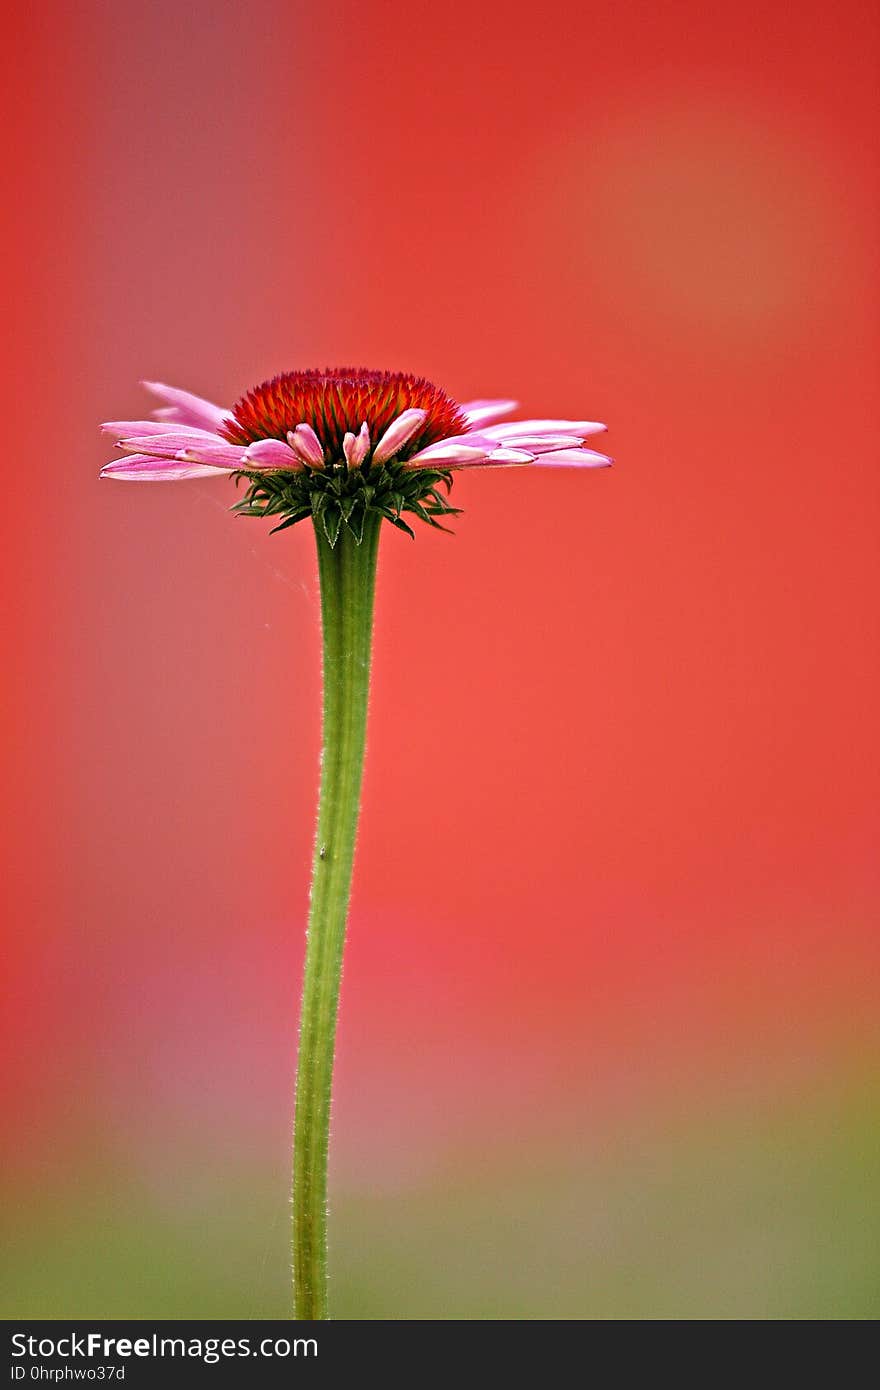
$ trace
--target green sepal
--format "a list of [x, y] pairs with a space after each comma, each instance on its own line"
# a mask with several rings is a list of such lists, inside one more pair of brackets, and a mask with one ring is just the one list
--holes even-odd
[[362, 543], [367, 514], [367, 509], [362, 505], [357, 505], [355, 509], [347, 520], [347, 524], [348, 528], [354, 536], [358, 544]]
[[436, 529], [444, 529], [436, 518], [459, 515], [459, 509], [451, 506], [441, 488], [448, 494], [452, 484], [452, 473], [443, 470], [410, 468], [397, 460], [376, 466], [368, 459], [361, 468], [349, 468], [343, 460], [316, 470], [307, 466], [290, 472], [257, 473], [248, 471], [235, 474], [236, 482], [246, 481], [246, 492], [232, 511], [247, 517], [279, 517], [279, 523], [272, 532], [286, 529], [311, 515], [332, 548], [336, 545], [343, 525], [361, 544], [368, 515], [383, 517], [412, 537], [415, 531], [403, 520], [403, 514], [411, 514]]
[[321, 518], [324, 533], [331, 547], [335, 546], [338, 538], [342, 521], [342, 517], [338, 506], [326, 506], [323, 511]]
[[[303, 508], [290, 514], [280, 523], [269, 531], [270, 535], [288, 528], [303, 519], [310, 514], [310, 508]], [[259, 513], [254, 514], [259, 515]]]

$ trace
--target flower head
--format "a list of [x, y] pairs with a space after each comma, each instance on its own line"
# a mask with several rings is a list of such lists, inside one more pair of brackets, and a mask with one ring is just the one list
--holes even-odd
[[155, 382], [144, 383], [163, 403], [150, 419], [104, 423], [102, 431], [114, 437], [122, 456], [104, 466], [100, 476], [134, 481], [174, 481], [223, 473], [248, 481], [246, 496], [234, 507], [240, 514], [282, 516], [279, 530], [311, 515], [321, 522], [332, 545], [344, 524], [360, 538], [367, 511], [378, 512], [412, 535], [400, 514], [407, 511], [436, 526], [438, 516], [456, 513], [437, 486], [451, 487], [451, 470], [474, 467], [526, 465], [604, 467], [612, 460], [585, 447], [586, 439], [606, 428], [600, 422], [542, 419], [497, 423], [517, 409], [513, 400], [475, 400], [460, 405], [432, 383], [405, 373], [355, 368], [287, 372], [251, 389], [228, 411], [190, 393]]

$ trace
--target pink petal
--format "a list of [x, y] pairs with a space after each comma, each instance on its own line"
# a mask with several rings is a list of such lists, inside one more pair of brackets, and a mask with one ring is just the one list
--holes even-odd
[[488, 451], [484, 446], [463, 443], [469, 437], [465, 435], [452, 439], [440, 441], [427, 447], [407, 460], [407, 467], [438, 465], [451, 467], [471, 463], [478, 463], [486, 458]]
[[167, 458], [208, 464], [229, 469], [241, 468], [245, 447], [230, 444], [216, 435], [195, 431], [167, 433], [127, 438], [120, 441], [118, 447], [128, 453], [142, 454], [158, 458]]
[[428, 449], [435, 449], [441, 445], [452, 444], [461, 444], [473, 448], [483, 448], [487, 453], [498, 446], [498, 441], [485, 432], [470, 430], [464, 433], [448, 436], [435, 441], [420, 452], [424, 452]]
[[381, 464], [394, 456], [421, 428], [427, 415], [425, 410], [417, 408], [410, 408], [405, 410], [394, 420], [381, 437], [373, 451], [373, 463]]
[[599, 422], [556, 419], [532, 419], [511, 422], [498, 426], [493, 426], [486, 432], [497, 438], [507, 438], [516, 435], [534, 435], [550, 433], [563, 433], [582, 438], [607, 430], [607, 426]]
[[533, 454], [527, 451], [497, 447], [489, 453], [481, 457], [456, 463], [450, 463], [443, 466], [456, 469], [514, 466], [520, 466], [532, 464], [535, 460]]
[[435, 441], [435, 444], [451, 443], [458, 443], [465, 444], [472, 448], [479, 447], [489, 452], [498, 447], [498, 441], [485, 432], [473, 430], [461, 435], [449, 436], [445, 440]]
[[514, 434], [509, 436], [504, 436], [493, 439], [493, 447], [497, 447], [500, 441], [502, 447], [506, 444], [517, 449], [527, 450], [532, 453], [539, 453], [566, 448], [578, 448], [582, 440], [578, 436], [569, 434], [555, 434], [521, 435]]
[[325, 460], [323, 448], [319, 439], [313, 428], [308, 423], [302, 422], [296, 426], [294, 431], [289, 431], [287, 436], [288, 442], [293, 450], [303, 462], [315, 468], [323, 468]]
[[[114, 421], [104, 422], [101, 426], [102, 433], [119, 439], [158, 434], [166, 434], [172, 432], [168, 421], [152, 419], [147, 420]], [[216, 432], [179, 425], [174, 432], [191, 436], [217, 438]]]
[[346, 432], [343, 442], [343, 450], [348, 466], [352, 468], [361, 466], [370, 449], [370, 432], [366, 421], [363, 421], [356, 437], [352, 432]]
[[206, 429], [213, 432], [218, 430], [230, 413], [197, 395], [157, 382], [145, 381], [141, 383], [151, 392], [166, 403], [166, 408], [155, 413], [158, 418], [163, 418], [169, 422]]
[[171, 459], [165, 460], [143, 455], [132, 455], [120, 460], [112, 461], [103, 467], [99, 476], [114, 478], [118, 480], [149, 481], [177, 481], [195, 477], [205, 477], [223, 474], [228, 476], [229, 470], [211, 467], [196, 463], [186, 464]]
[[301, 460], [289, 445], [276, 439], [264, 439], [247, 446], [242, 459], [248, 466], [252, 465], [261, 470], [279, 470], [294, 471], [302, 468]]
[[536, 460], [540, 465], [557, 466], [590, 467], [606, 467], [611, 465], [612, 459], [605, 455], [582, 448], [564, 449], [540, 454]]
[[496, 449], [489, 455], [488, 462], [492, 464], [503, 465], [520, 465], [534, 462], [534, 457], [532, 453], [525, 450], [501, 447]]
[[179, 451], [175, 457], [180, 460], [207, 464], [229, 471], [234, 471], [242, 468], [246, 450], [243, 446], [235, 446], [224, 442], [210, 443], [193, 442]]
[[460, 448], [467, 451], [460, 456], [464, 459], [471, 460], [478, 459], [490, 453], [498, 447], [498, 443], [486, 434], [475, 431], [469, 431], [463, 434], [449, 436], [444, 439], [436, 441], [422, 450], [407, 461], [407, 466], [422, 460], [429, 464], [432, 460], [439, 461], [450, 455], [453, 448], [457, 453]]
[[464, 414], [471, 426], [480, 426], [500, 418], [516, 409], [519, 403], [517, 401], [500, 399], [476, 399], [461, 404], [459, 408]]
[[151, 454], [160, 457], [175, 457], [179, 451], [187, 448], [207, 445], [232, 447], [217, 434], [201, 431], [180, 429], [171, 431], [166, 424], [161, 431], [143, 434], [128, 434], [119, 441], [119, 447], [126, 452]]

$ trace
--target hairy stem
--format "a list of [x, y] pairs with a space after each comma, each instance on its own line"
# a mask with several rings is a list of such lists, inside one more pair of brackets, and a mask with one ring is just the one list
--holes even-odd
[[303, 986], [294, 1131], [293, 1224], [294, 1317], [308, 1320], [327, 1319], [327, 1156], [337, 1013], [362, 780], [370, 671], [375, 576], [381, 518], [369, 513], [360, 545], [344, 525], [333, 548], [316, 523], [323, 631], [323, 721], [320, 795]]

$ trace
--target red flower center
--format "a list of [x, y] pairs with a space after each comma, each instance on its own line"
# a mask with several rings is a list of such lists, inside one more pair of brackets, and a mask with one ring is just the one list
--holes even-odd
[[222, 431], [234, 444], [247, 444], [263, 438], [286, 439], [287, 433], [304, 421], [314, 429], [330, 458], [342, 458], [343, 435], [348, 431], [356, 434], [365, 419], [374, 447], [390, 424], [405, 409], [415, 407], [428, 412], [422, 430], [408, 442], [404, 454], [410, 454], [434, 441], [465, 432], [468, 423], [456, 404], [444, 391], [425, 380], [406, 373], [345, 367], [322, 370], [310, 369], [282, 374], [250, 390], [233, 406], [233, 419], [226, 422]]

